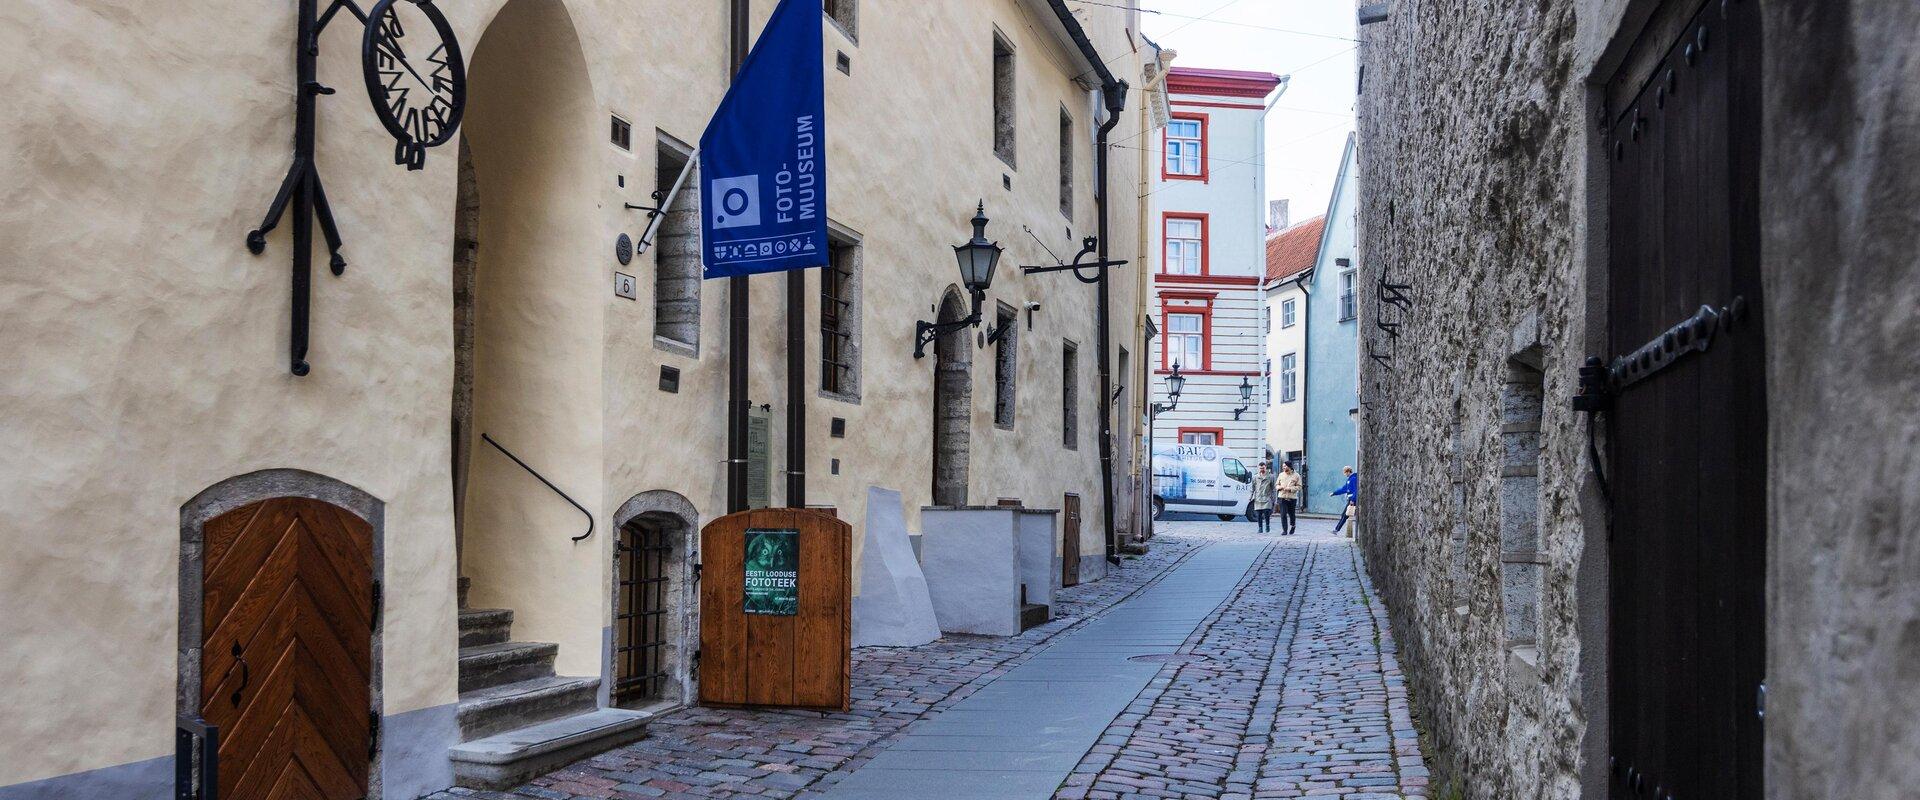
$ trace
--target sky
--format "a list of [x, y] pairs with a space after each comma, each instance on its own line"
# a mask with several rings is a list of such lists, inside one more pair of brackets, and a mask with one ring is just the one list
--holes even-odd
[[[1179, 51], [1174, 66], [1256, 70], [1291, 76], [1290, 84], [1267, 117], [1265, 166], [1267, 199], [1289, 199], [1291, 219], [1297, 222], [1325, 213], [1347, 134], [1352, 130], [1357, 76], [1355, 72], [1356, 5], [1350, 0], [1141, 0], [1143, 33], [1164, 47]], [[1215, 153], [1213, 158], [1249, 159], [1253, 153]]]

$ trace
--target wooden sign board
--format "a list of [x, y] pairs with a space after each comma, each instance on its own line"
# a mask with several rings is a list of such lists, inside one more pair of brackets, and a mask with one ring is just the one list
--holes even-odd
[[826, 512], [809, 509], [760, 509], [735, 513], [712, 521], [702, 529], [699, 693], [702, 704], [717, 706], [772, 706], [846, 711], [850, 703], [851, 526]]

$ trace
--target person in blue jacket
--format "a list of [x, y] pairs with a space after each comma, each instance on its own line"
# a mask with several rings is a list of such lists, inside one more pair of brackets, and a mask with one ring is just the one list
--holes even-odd
[[1347, 502], [1343, 509], [1334, 529], [1334, 533], [1338, 534], [1347, 522], [1354, 509], [1354, 505], [1357, 501], [1358, 485], [1358, 476], [1352, 466], [1346, 466], [1342, 468], [1346, 480], [1340, 488], [1330, 493], [1330, 496], [1347, 495]]

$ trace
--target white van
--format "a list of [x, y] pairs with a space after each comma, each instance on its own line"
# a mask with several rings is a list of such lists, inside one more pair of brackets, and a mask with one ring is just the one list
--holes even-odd
[[1245, 465], [1222, 447], [1202, 444], [1176, 444], [1154, 446], [1152, 462], [1154, 496], [1151, 503], [1156, 517], [1167, 511], [1217, 514], [1223, 522], [1249, 513], [1252, 475]]

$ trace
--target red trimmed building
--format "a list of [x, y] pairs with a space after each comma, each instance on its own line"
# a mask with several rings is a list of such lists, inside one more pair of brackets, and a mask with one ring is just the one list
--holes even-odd
[[[1176, 362], [1187, 379], [1177, 407], [1155, 418], [1154, 445], [1182, 442], [1222, 445], [1251, 467], [1267, 456], [1266, 385], [1270, 368], [1266, 351], [1264, 285], [1267, 262], [1265, 250], [1264, 122], [1267, 105], [1285, 80], [1272, 73], [1174, 67], [1166, 76], [1171, 119], [1150, 143], [1159, 164], [1149, 172], [1153, 316], [1160, 333], [1153, 356], [1157, 375], [1150, 391], [1157, 402], [1167, 403], [1165, 379]], [[1242, 385], [1249, 387], [1250, 399], [1242, 400]]]

